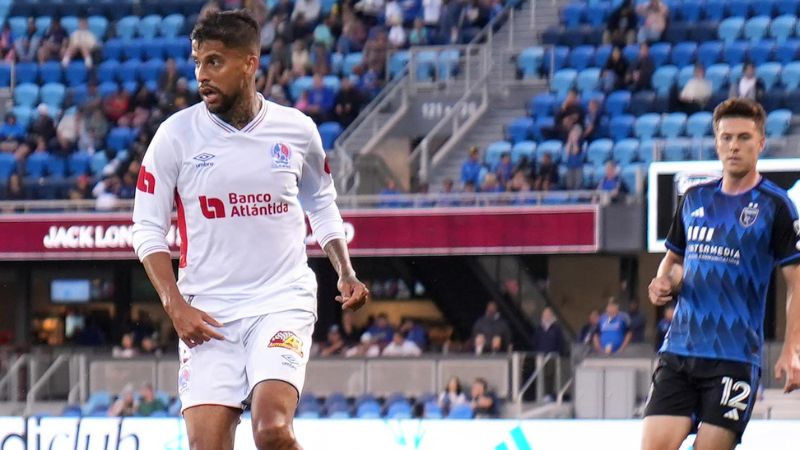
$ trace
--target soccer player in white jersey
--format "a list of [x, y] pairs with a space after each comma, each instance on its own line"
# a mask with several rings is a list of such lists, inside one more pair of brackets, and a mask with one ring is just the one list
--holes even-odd
[[[142, 162], [135, 200], [133, 238], [135, 248], [181, 340], [180, 345], [179, 394], [192, 450], [233, 450], [236, 427], [245, 402], [251, 405], [254, 440], [258, 449], [300, 449], [291, 426], [304, 379], [316, 314], [316, 280], [307, 263], [305, 243], [307, 213], [314, 235], [339, 274], [337, 299], [344, 309], [357, 309], [367, 301], [368, 291], [356, 277], [348, 255], [341, 216], [335, 203], [336, 194], [319, 135], [312, 120], [297, 110], [266, 101], [255, 89], [255, 75], [259, 65], [259, 28], [251, 16], [243, 11], [213, 13], [196, 24], [191, 36], [196, 75], [203, 102], [173, 115], [160, 126]], [[181, 245], [178, 282], [174, 277], [165, 236], [170, 226], [173, 205], [177, 206]]]

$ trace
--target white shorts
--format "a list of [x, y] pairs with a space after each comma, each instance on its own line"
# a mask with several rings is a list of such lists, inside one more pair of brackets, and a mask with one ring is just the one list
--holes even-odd
[[178, 374], [178, 390], [181, 403], [181, 412], [190, 407], [203, 404], [212, 404], [243, 408], [243, 402], [248, 399], [255, 385], [264, 380], [281, 380], [293, 385], [300, 395], [304, 384], [306, 365], [308, 361], [315, 319], [314, 313], [303, 310], [289, 310], [265, 315], [245, 318], [226, 323], [219, 331], [226, 337], [224, 341], [213, 339], [191, 349], [181, 341], [179, 345], [181, 363]]

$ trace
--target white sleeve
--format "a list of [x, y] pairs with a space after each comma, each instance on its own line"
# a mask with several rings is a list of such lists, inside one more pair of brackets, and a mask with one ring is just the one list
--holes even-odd
[[335, 202], [336, 193], [332, 177], [322, 145], [320, 136], [315, 124], [308, 118], [311, 137], [305, 156], [299, 187], [299, 199], [309, 218], [314, 237], [322, 249], [330, 241], [338, 238], [345, 239], [343, 220]]
[[158, 252], [169, 252], [166, 236], [170, 228], [175, 192], [180, 166], [177, 149], [168, 135], [168, 132], [162, 124], [155, 134], [143, 159], [139, 174], [134, 204], [132, 238], [134, 249], [140, 261], [150, 254]]

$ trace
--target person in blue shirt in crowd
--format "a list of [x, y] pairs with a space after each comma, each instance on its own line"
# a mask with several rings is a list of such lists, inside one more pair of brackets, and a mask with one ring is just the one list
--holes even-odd
[[461, 182], [465, 184], [470, 181], [474, 185], [479, 185], [479, 178], [482, 167], [478, 148], [474, 146], [470, 148], [468, 157], [463, 164], [461, 170]]
[[393, 340], [394, 329], [389, 322], [388, 315], [385, 313], [379, 313], [376, 318], [375, 322], [367, 330], [373, 338], [373, 341], [379, 344], [382, 348]]
[[325, 86], [323, 77], [318, 74], [314, 74], [312, 89], [308, 91], [308, 104], [307, 111], [309, 116], [318, 124], [327, 121], [333, 108], [335, 99], [335, 95], [332, 90]]
[[16, 116], [12, 113], [8, 113], [6, 116], [5, 121], [2, 127], [0, 127], [0, 139], [13, 139], [18, 141], [22, 141], [25, 138], [26, 132], [22, 125], [17, 122]]
[[663, 316], [657, 325], [656, 334], [656, 350], [659, 350], [663, 344], [670, 326], [672, 322], [674, 315], [674, 305], [668, 304], [664, 309]]
[[784, 390], [788, 393], [800, 387], [800, 303], [793, 294], [800, 291], [800, 219], [795, 206], [784, 190], [761, 176], [755, 166], [765, 146], [765, 111], [761, 105], [751, 100], [738, 98], [727, 100], [716, 107], [713, 117], [716, 151], [723, 169], [721, 178], [691, 186], [682, 194], [665, 245], [668, 250], [649, 286], [649, 298], [657, 307], [676, 300], [674, 316], [661, 349], [644, 415], [642, 450], [677, 450], [688, 435], [697, 431], [694, 448], [705, 450], [732, 450], [740, 441], [751, 415], [760, 381], [764, 335], [764, 323], [768, 289], [775, 268], [780, 268], [787, 285], [786, 331], [783, 348], [775, 366], [776, 379], [786, 376]]
[[599, 353], [609, 355], [620, 352], [626, 348], [632, 339], [632, 334], [629, 328], [628, 319], [626, 315], [620, 313], [619, 305], [613, 298], [608, 301], [605, 314], [601, 315], [598, 326], [598, 330], [593, 339], [595, 350]]
[[619, 173], [617, 165], [613, 160], [606, 161], [604, 176], [598, 184], [597, 191], [609, 193], [612, 201], [621, 199], [624, 194], [627, 193], [627, 189]]

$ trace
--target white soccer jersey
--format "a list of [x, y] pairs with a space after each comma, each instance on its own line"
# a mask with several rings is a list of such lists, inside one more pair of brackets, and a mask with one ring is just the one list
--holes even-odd
[[169, 117], [158, 129], [144, 158], [138, 179], [133, 216], [133, 240], [135, 251], [141, 260], [151, 253], [168, 251], [166, 235], [170, 225], [173, 205], [177, 205], [181, 245], [178, 286], [184, 296], [192, 296], [192, 304], [222, 322], [289, 309], [304, 309], [316, 313], [316, 278], [308, 266], [304, 240], [306, 233], [304, 209], [308, 214], [315, 237], [322, 247], [334, 238], [344, 238], [343, 223], [335, 202], [336, 194], [319, 134], [312, 120], [296, 109], [284, 107], [259, 97], [262, 107], [250, 124], [238, 131], [210, 113], [203, 102]]

